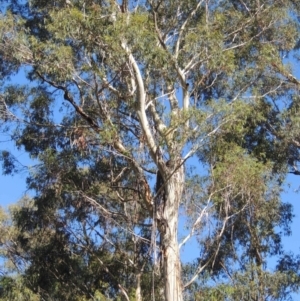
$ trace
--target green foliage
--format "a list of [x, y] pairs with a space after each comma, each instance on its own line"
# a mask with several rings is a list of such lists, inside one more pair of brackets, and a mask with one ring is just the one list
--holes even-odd
[[[195, 262], [183, 265], [177, 260], [173, 271], [182, 272], [187, 300], [280, 300], [288, 297], [289, 290], [296, 291], [299, 287], [299, 272], [292, 267], [298, 259], [284, 255], [281, 240], [282, 234], [290, 234], [289, 226], [293, 216], [291, 205], [282, 202], [280, 195], [287, 172], [299, 173], [299, 82], [293, 75], [293, 68], [283, 58], [298, 51], [300, 35], [298, 20], [300, 9], [297, 1], [247, 0], [197, 1], [193, 0], [151, 1], [52, 1], [39, 0], [25, 1], [11, 0], [0, 18], [0, 85], [1, 124], [19, 149], [25, 150], [38, 163], [28, 172], [27, 185], [32, 197], [27, 197], [10, 209], [9, 218], [1, 210], [1, 253], [6, 260], [5, 274], [1, 279], [1, 298], [12, 300], [152, 300], [163, 300], [168, 276], [163, 268], [168, 259], [166, 250], [177, 237], [185, 237], [186, 231], [174, 228], [172, 234], [168, 224], [182, 212], [190, 235], [195, 235], [199, 244], [199, 255]], [[0, 157], [5, 175], [20, 172], [20, 163], [5, 149]], [[265, 269], [269, 256], [276, 256], [280, 261], [273, 273]], [[180, 176], [181, 166], [192, 157], [196, 168]], [[9, 80], [19, 71], [27, 73], [24, 86]], [[153, 184], [156, 176], [162, 183]]]
[[2, 151], [1, 155], [0, 156], [0, 161], [2, 161], [2, 164], [3, 174], [13, 174], [17, 171], [16, 166], [16, 159], [7, 151]]
[[22, 279], [23, 278], [15, 278], [3, 276], [0, 280], [0, 300], [7, 301], [5, 300], [18, 301], [39, 301], [41, 300], [38, 294], [35, 294], [34, 292], [27, 288]]
[[285, 300], [288, 296], [290, 292], [288, 287], [295, 285], [299, 282], [299, 275], [290, 275], [280, 272], [273, 273], [263, 272], [258, 275], [255, 267], [249, 267], [245, 273], [237, 273], [232, 276], [232, 284], [221, 284], [215, 287], [205, 287], [195, 294], [195, 300], [200, 301], [208, 300], [209, 301], [224, 300], [228, 301], [247, 300], [255, 300], [259, 299], [266, 300]]

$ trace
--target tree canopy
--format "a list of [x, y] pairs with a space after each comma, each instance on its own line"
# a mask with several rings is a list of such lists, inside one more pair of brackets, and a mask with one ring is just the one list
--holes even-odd
[[[282, 235], [289, 235], [293, 214], [291, 205], [280, 200], [287, 173], [300, 174], [299, 82], [296, 72], [299, 61], [300, 30], [299, 25], [300, 4], [292, 0], [175, 0], [166, 1], [38, 0], [9, 0], [2, 8], [0, 19], [0, 126], [2, 133], [8, 133], [17, 147], [26, 151], [36, 164], [28, 169], [27, 186], [30, 192], [7, 212], [0, 212], [1, 230], [0, 248], [3, 259], [3, 275], [0, 280], [0, 300], [160, 300], [171, 301], [194, 300], [288, 300], [290, 293], [298, 291], [300, 283], [297, 255], [286, 253], [282, 245]], [[4, 175], [22, 172], [23, 168], [13, 154], [3, 149], [1, 157]], [[197, 258], [189, 263], [182, 262], [180, 252], [190, 238], [198, 243]], [[269, 256], [276, 256], [278, 264], [272, 271], [266, 267]], [[20, 73], [26, 74], [21, 83], [16, 80]]]

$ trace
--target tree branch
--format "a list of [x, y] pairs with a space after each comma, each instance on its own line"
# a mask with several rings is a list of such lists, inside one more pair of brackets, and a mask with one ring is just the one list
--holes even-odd
[[152, 134], [150, 128], [147, 116], [146, 115], [146, 93], [142, 76], [140, 70], [136, 61], [125, 42], [122, 42], [123, 49], [127, 52], [129, 60], [133, 68], [135, 77], [137, 84], [137, 114], [139, 118], [141, 126], [145, 135], [146, 139], [150, 152], [150, 154], [155, 163], [159, 166], [160, 169], [163, 169], [163, 165], [160, 161], [157, 154], [158, 148], [155, 142]]

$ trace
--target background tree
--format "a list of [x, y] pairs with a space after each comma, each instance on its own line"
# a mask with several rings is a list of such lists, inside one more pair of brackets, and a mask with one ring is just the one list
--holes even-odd
[[[13, 220], [18, 230], [17, 245], [22, 251], [22, 255], [13, 250], [15, 264], [23, 256], [22, 271], [30, 281], [29, 287], [35, 292], [42, 286], [42, 298], [72, 298], [77, 287], [86, 298], [93, 298], [96, 291], [117, 297], [119, 292], [125, 300], [130, 300], [133, 288], [136, 300], [150, 295], [170, 301], [194, 298], [192, 286], [199, 285], [199, 276], [220, 277], [227, 274], [232, 282], [223, 284], [235, 288], [241, 278], [250, 276], [259, 289], [253, 300], [276, 297], [286, 278], [273, 275], [281, 283], [274, 292], [266, 295], [266, 284], [264, 266], [268, 255], [281, 253], [279, 226], [289, 232], [288, 223], [291, 218], [291, 208], [280, 201], [280, 188], [287, 171], [298, 173], [299, 150], [298, 115], [298, 82], [283, 57], [298, 48], [299, 32], [297, 17], [300, 6], [292, 0], [272, 1], [212, 1], [121, 1], [47, 1], [35, 0], [28, 2], [10, 1], [0, 24], [1, 47], [1, 110], [4, 128], [12, 129], [12, 139], [39, 162], [28, 178], [28, 188], [35, 191], [34, 202], [15, 211]], [[179, 250], [192, 235], [197, 235], [200, 245], [198, 262], [182, 269]], [[190, 231], [187, 237], [178, 243], [179, 211], [185, 214]], [[29, 83], [22, 85], [7, 82], [9, 76], [21, 70], [25, 71]], [[5, 172], [17, 171], [13, 157], [4, 151], [2, 157]], [[195, 174], [188, 174], [184, 167], [188, 159], [197, 157], [200, 163]], [[234, 282], [231, 269], [239, 265], [243, 269]], [[163, 276], [164, 298], [155, 279]], [[143, 286], [152, 267], [152, 285]], [[297, 287], [297, 272], [291, 286]], [[40, 265], [46, 274], [41, 277]], [[182, 282], [182, 275], [190, 278]], [[73, 279], [79, 273], [83, 276]]]

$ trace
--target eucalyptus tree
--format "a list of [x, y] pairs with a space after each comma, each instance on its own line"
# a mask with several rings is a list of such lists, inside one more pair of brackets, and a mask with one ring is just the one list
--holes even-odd
[[[49, 190], [52, 200], [63, 199], [52, 213], [68, 210], [63, 216], [77, 216], [85, 224], [88, 214], [97, 212], [98, 217], [91, 217], [89, 228], [99, 220], [99, 228], [111, 223], [110, 234], [126, 232], [135, 237], [137, 229], [144, 229], [140, 239], [149, 240], [148, 222], [152, 225], [149, 249], [155, 266], [161, 260], [165, 301], [183, 300], [183, 292], [190, 287], [205, 270], [229, 272], [236, 257], [232, 251], [244, 248], [243, 261], [257, 265], [257, 276], [261, 275], [266, 254], [280, 252], [275, 228], [288, 221], [290, 210], [279, 202], [280, 184], [287, 171], [297, 172], [299, 146], [298, 123], [299, 83], [284, 57], [297, 48], [299, 33], [297, 19], [299, 4], [291, 0], [239, 0], [105, 1], [15, 1], [11, 0], [0, 20], [0, 43], [2, 84], [1, 93], [1, 110], [4, 128], [16, 124], [11, 136], [18, 146], [23, 147], [32, 157], [40, 160], [40, 165], [31, 175], [28, 181], [29, 188], [36, 190], [38, 207], [49, 201]], [[183, 284], [180, 257], [180, 249], [193, 234], [199, 236], [201, 257], [190, 278]], [[183, 212], [189, 225], [189, 234], [179, 242], [178, 237], [179, 212]], [[129, 258], [134, 269], [137, 301], [143, 297], [139, 280], [145, 261], [139, 267]], [[199, 176], [187, 177], [186, 162], [197, 157], [200, 163], [197, 169]], [[25, 72], [28, 82], [24, 85], [7, 81], [17, 71]], [[14, 162], [6, 151], [2, 157], [8, 172], [14, 170]], [[129, 301], [128, 291], [116, 280], [116, 288]], [[126, 244], [118, 244], [126, 251]], [[267, 209], [274, 204], [274, 211]], [[66, 205], [72, 203], [72, 210]]]

